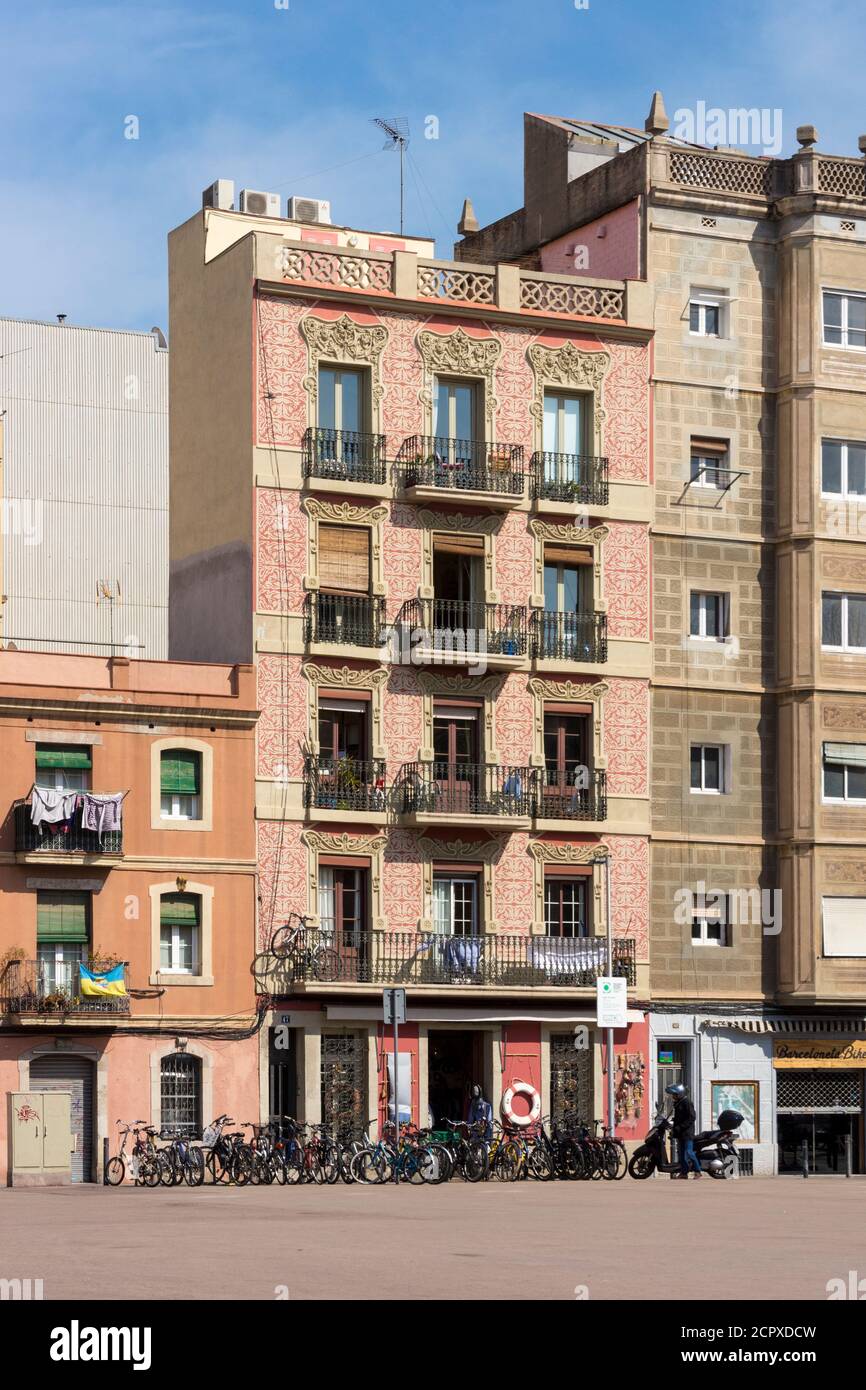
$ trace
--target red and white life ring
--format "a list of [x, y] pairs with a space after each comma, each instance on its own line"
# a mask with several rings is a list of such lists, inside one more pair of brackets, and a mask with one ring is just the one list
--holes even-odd
[[[502, 1115], [510, 1124], [519, 1128], [528, 1126], [537, 1120], [541, 1111], [541, 1098], [539, 1092], [530, 1083], [521, 1081], [514, 1081], [502, 1096], [501, 1107]], [[516, 1114], [513, 1107], [513, 1103], [515, 1095], [521, 1095], [529, 1101], [530, 1106], [529, 1113], [525, 1115]]]

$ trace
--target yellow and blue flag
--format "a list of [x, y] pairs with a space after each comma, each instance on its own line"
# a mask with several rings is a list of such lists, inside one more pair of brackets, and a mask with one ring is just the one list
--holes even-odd
[[110, 970], [98, 972], [90, 970], [80, 963], [80, 992], [82, 996], [125, 996], [127, 992], [124, 981], [124, 965], [118, 965]]

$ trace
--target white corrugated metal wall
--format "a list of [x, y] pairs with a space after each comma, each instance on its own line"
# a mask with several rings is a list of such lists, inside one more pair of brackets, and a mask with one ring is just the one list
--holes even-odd
[[[88, 651], [85, 643], [108, 644], [113, 633], [115, 643], [130, 643], [130, 654], [161, 660], [167, 656], [168, 554], [168, 353], [153, 335], [0, 318], [0, 411], [4, 411], [1, 534], [3, 602], [0, 635], [25, 647]], [[120, 590], [120, 604], [96, 603], [97, 587], [103, 581]]]

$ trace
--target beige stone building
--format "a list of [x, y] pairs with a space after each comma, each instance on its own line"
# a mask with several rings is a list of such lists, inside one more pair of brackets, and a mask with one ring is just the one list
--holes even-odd
[[754, 1170], [797, 1171], [805, 1156], [818, 1171], [843, 1171], [849, 1148], [854, 1169], [863, 1171], [863, 1082], [866, 973], [866, 167], [862, 157], [824, 154], [812, 126], [797, 129], [798, 152], [786, 160], [688, 144], [673, 137], [658, 93], [644, 131], [527, 114], [524, 207], [458, 242], [457, 258], [649, 281], [654, 300], [651, 757], [651, 896], [652, 1086], [658, 1096], [673, 1078], [690, 1083], [704, 1125], [731, 1102], [747, 1116], [743, 1144]]

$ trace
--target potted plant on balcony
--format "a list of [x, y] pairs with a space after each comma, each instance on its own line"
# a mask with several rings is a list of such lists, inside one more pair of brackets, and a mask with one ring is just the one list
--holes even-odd
[[26, 950], [22, 947], [11, 947], [0, 958], [0, 1011], [19, 1012], [22, 999], [26, 996], [26, 984], [22, 977], [21, 967], [26, 958]]
[[334, 790], [335, 804], [338, 809], [358, 809], [362, 782], [354, 759], [346, 758], [338, 762], [334, 770]]
[[495, 476], [496, 485], [501, 486], [506, 482], [505, 475], [513, 472], [514, 465], [513, 450], [509, 445], [493, 445], [488, 452], [488, 468]]

